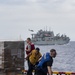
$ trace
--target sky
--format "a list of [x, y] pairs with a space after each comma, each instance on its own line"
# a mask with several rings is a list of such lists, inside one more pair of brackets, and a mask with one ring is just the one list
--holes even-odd
[[[74, 34], [75, 30], [75, 0], [0, 0], [0, 40], [20, 40], [18, 39], [26, 40], [27, 37], [31, 37], [31, 35], [32, 33], [36, 33], [37, 31], [41, 29], [46, 30], [46, 29], [49, 30], [54, 31], [54, 34], [60, 33], [60, 35], [65, 34], [69, 37], [71, 41], [75, 41], [75, 32]], [[34, 31], [34, 32], [30, 32], [29, 29], [35, 30]]]

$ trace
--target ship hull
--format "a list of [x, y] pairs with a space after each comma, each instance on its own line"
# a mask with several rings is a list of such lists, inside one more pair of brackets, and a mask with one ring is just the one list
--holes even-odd
[[53, 41], [55, 40], [52, 40], [48, 41], [35, 41], [37, 42], [31, 41], [36, 45], [56, 45], [54, 44], [61, 45], [66, 44], [70, 41], [64, 41], [60, 40], [56, 41], [58, 40]]

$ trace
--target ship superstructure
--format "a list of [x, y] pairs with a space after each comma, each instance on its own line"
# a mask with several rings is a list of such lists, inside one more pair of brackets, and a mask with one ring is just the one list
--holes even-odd
[[55, 35], [54, 36], [54, 32], [52, 31], [46, 31], [48, 30], [44, 31], [42, 29], [40, 30], [35, 34], [32, 34], [32, 42], [37, 45], [49, 45], [60, 44], [58, 45], [67, 44], [70, 40], [70, 38], [65, 35], [62, 34], [61, 37], [59, 33]]

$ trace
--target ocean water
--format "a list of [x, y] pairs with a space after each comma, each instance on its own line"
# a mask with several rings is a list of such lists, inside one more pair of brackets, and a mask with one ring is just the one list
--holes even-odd
[[[54, 60], [52, 68], [53, 71], [59, 71], [63, 72], [68, 71], [75, 72], [75, 41], [71, 41], [70, 43], [63, 45], [35, 45], [35, 47], [39, 47], [40, 49], [40, 53], [41, 51], [42, 55], [45, 53], [50, 51], [50, 49], [56, 49], [57, 53], [56, 59], [55, 57]], [[27, 67], [27, 62], [25, 62], [25, 69], [29, 69]]]

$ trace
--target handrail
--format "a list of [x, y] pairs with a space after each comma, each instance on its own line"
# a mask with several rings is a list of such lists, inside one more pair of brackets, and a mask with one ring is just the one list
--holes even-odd
[[[64, 75], [62, 74], [67, 75], [75, 75], [75, 72], [65, 72], [53, 71], [53, 74], [56, 75]], [[26, 70], [22, 70], [23, 73], [26, 73], [28, 71]], [[33, 72], [34, 72], [34, 71], [33, 70]]]

